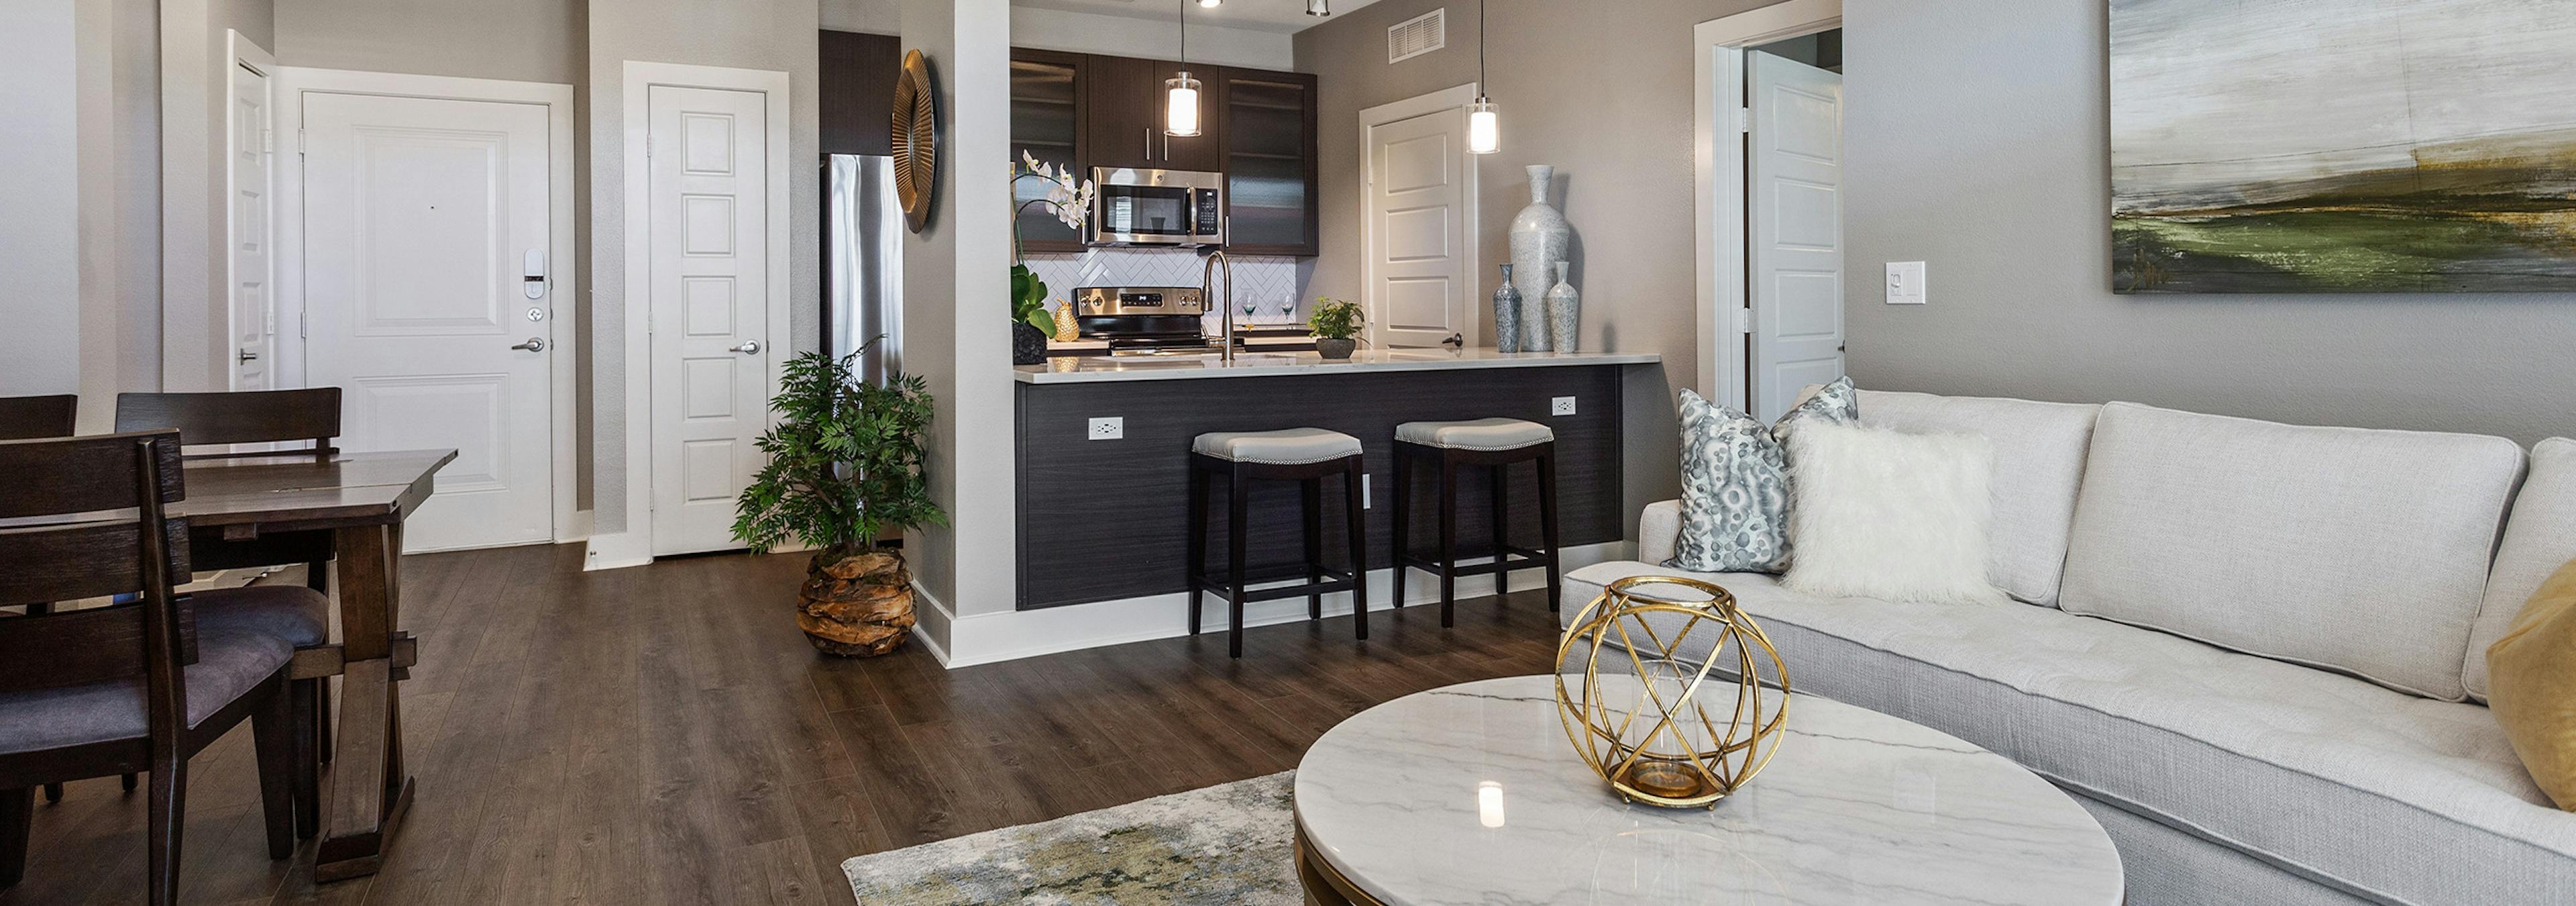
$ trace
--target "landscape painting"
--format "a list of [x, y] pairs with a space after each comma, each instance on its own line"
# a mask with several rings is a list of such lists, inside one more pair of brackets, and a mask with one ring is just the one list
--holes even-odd
[[2576, 2], [2556, 0], [2109, 0], [2113, 289], [2122, 293], [2437, 292], [2576, 291]]

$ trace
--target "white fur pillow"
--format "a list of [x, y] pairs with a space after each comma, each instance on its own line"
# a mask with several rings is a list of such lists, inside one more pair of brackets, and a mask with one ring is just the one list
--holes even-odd
[[1976, 434], [1907, 434], [1888, 428], [1820, 423], [1805, 425], [1788, 437], [1791, 495], [1788, 532], [1796, 555], [1780, 584], [1809, 594], [1932, 603], [1990, 603], [2006, 599], [1988, 578], [1994, 452], [1991, 441]]

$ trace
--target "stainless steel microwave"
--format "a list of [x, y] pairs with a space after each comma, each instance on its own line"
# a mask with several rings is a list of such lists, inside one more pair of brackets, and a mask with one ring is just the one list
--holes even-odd
[[1094, 167], [1097, 194], [1084, 243], [1097, 246], [1222, 246], [1225, 242], [1223, 174], [1211, 172]]

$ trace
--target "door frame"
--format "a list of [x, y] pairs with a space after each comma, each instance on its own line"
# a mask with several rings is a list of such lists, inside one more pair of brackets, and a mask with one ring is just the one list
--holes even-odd
[[1746, 48], [1841, 27], [1843, 0], [1785, 0], [1776, 4], [1695, 24], [1693, 31], [1695, 216], [1697, 239], [1697, 323], [1699, 346], [1696, 386], [1719, 404], [1750, 412], [1746, 343], [1753, 327], [1747, 290], [1746, 161], [1742, 136], [1750, 129], [1748, 113], [1742, 102], [1746, 89]]
[[[233, 162], [245, 142], [231, 113], [240, 75], [246, 69], [266, 79], [266, 135], [248, 138], [261, 143], [269, 185], [263, 200], [269, 215], [261, 219], [267, 234], [259, 239], [266, 244], [269, 272], [262, 284], [266, 294], [267, 369], [271, 388], [281, 386], [278, 288], [280, 213], [277, 194], [283, 168], [278, 165], [276, 134], [280, 132], [277, 106], [280, 69], [273, 54], [235, 30], [227, 29], [227, 63], [225, 71], [222, 196], [224, 211], [223, 245], [217, 268], [225, 305], [226, 357], [238, 357], [240, 275], [235, 273], [240, 221], [233, 206], [240, 200]], [[240, 390], [240, 363], [237, 359], [224, 364], [227, 390]]]
[[[1470, 83], [1360, 110], [1359, 148], [1362, 177], [1358, 186], [1361, 223], [1360, 239], [1362, 263], [1361, 303], [1365, 311], [1376, 279], [1374, 255], [1370, 253], [1374, 241], [1373, 204], [1375, 177], [1372, 145], [1375, 128], [1448, 110], [1455, 110], [1461, 135], [1466, 131], [1467, 108], [1482, 92], [1480, 84]], [[1473, 288], [1481, 286], [1478, 156], [1468, 153], [1462, 141], [1457, 156], [1464, 184], [1462, 254], [1465, 267], [1466, 316], [1459, 332], [1464, 340], [1463, 349], [1481, 346], [1482, 324]], [[1373, 346], [1380, 346], [1380, 319], [1370, 311], [1365, 336]]]
[[590, 533], [586, 513], [576, 510], [576, 451], [575, 362], [583, 345], [581, 332], [573, 328], [584, 288], [577, 281], [574, 234], [573, 86], [567, 84], [514, 81], [286, 66], [272, 70], [272, 121], [281, 141], [278, 160], [285, 160], [285, 138], [292, 135], [295, 166], [276, 166], [271, 174], [275, 203], [274, 304], [280, 324], [294, 324], [294, 330], [277, 330], [272, 346], [278, 352], [272, 379], [280, 388], [307, 386], [309, 379], [304, 263], [303, 95], [320, 93], [535, 104], [545, 107], [548, 126], [550, 301], [545, 333], [550, 352], [549, 453], [552, 486], [553, 542], [579, 541]]
[[[760, 342], [775, 353], [766, 357], [766, 399], [777, 395], [782, 362], [795, 351], [783, 339], [791, 336], [790, 236], [790, 74], [782, 71], [627, 60], [623, 69], [622, 123], [624, 287], [623, 291], [625, 524], [619, 533], [591, 536], [585, 569], [638, 565], [653, 561], [651, 344], [651, 185], [647, 146], [650, 135], [649, 90], [657, 86], [760, 92], [765, 95], [768, 321]], [[775, 412], [764, 412], [764, 422], [775, 425]]]

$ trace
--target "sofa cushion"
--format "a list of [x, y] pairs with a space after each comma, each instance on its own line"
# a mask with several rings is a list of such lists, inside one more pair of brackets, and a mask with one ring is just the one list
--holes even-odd
[[2487, 696], [2489, 671], [2484, 652], [2508, 631], [2532, 594], [2560, 565], [2576, 557], [2576, 440], [2552, 437], [2532, 449], [2529, 475], [2515, 500], [2493, 563], [2483, 604], [2471, 634], [2463, 678], [2469, 696], [2482, 702]]
[[2451, 702], [2466, 698], [2461, 676], [2498, 532], [2525, 459], [2520, 446], [2499, 437], [2289, 425], [2112, 403], [2098, 417], [2071, 535], [2061, 606], [2064, 610], [2151, 627], [2248, 653], [2345, 671], [2402, 690]]
[[1984, 434], [1995, 446], [1994, 510], [1991, 543], [1993, 582], [2016, 599], [2045, 606], [2056, 606], [2077, 495], [2098, 405], [1863, 390], [1859, 395], [1860, 423], [1912, 432], [1974, 432]]
[[[2500, 728], [2481, 705], [2431, 701], [2335, 674], [2226, 651], [2183, 638], [2023, 605], [1930, 606], [1802, 596], [1759, 574], [1701, 575], [1733, 592], [1783, 654], [1791, 686], [1932, 726], [1997, 752], [2070, 789], [2242, 852], [2321, 884], [2385, 903], [2576, 902], [2576, 817], [2554, 809], [2522, 770]], [[1569, 598], [1622, 576], [1669, 571], [1633, 561], [1591, 565], [1567, 575]]]

